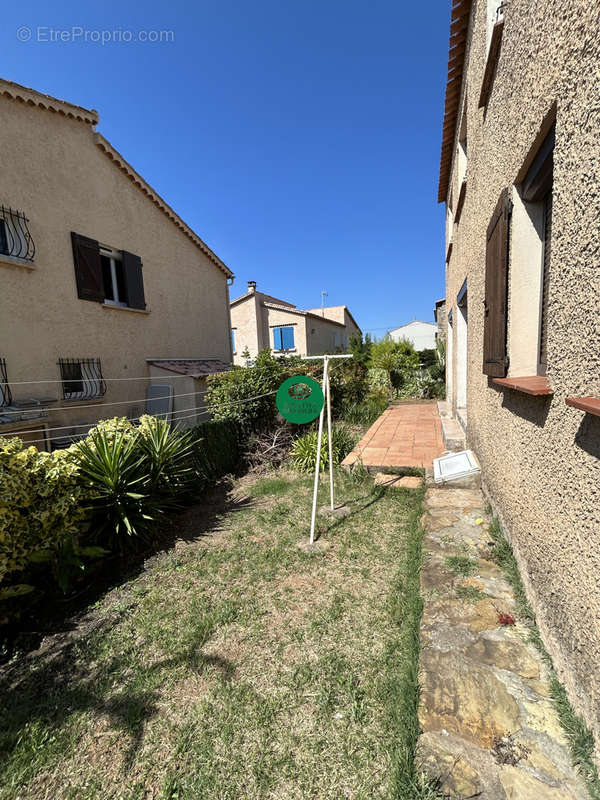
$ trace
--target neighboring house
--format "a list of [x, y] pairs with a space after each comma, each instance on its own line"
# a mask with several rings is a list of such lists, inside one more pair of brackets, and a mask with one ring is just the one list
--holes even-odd
[[[150, 382], [172, 387], [175, 417], [187, 425], [196, 421], [206, 375], [229, 368], [231, 357], [228, 285], [232, 272], [162, 199], [96, 129], [98, 113], [0, 79], [2, 178], [0, 189], [0, 436], [12, 432], [41, 447], [60, 436], [63, 444], [101, 418], [119, 416], [139, 417], [146, 410], [146, 394]], [[186, 371], [183, 377], [179, 365], [183, 358]]]
[[416, 351], [421, 351], [427, 349], [433, 349], [436, 347], [437, 329], [437, 324], [416, 320], [389, 331], [390, 337], [395, 341], [406, 340], [411, 343]]
[[446, 341], [447, 326], [446, 307], [445, 297], [435, 302], [434, 314], [434, 318], [437, 325], [437, 333], [436, 338]]
[[600, 17], [596, 0], [542, 2], [529, 0], [507, 3], [459, 1], [453, 8], [438, 197], [446, 206], [446, 299], [448, 316], [447, 367], [448, 403], [466, 428], [466, 440], [481, 462], [484, 488], [511, 541], [545, 642], [572, 701], [600, 739], [600, 408], [600, 105], [591, 99], [600, 97]]
[[234, 364], [245, 365], [247, 359], [242, 355], [247, 351], [252, 361], [261, 349], [269, 348], [273, 354], [285, 354], [306, 355], [346, 351], [350, 336], [355, 332], [361, 332], [346, 305], [307, 310], [301, 310], [294, 305], [256, 290], [256, 282], [248, 281], [248, 293], [231, 301], [230, 306]]

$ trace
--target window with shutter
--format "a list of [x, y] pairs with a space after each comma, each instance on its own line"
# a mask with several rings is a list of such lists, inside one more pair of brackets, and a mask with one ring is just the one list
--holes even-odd
[[281, 326], [273, 328], [273, 349], [278, 350], [287, 350], [294, 349], [294, 330], [292, 326]]
[[142, 268], [142, 262], [140, 257], [124, 250], [122, 253], [123, 273], [128, 307], [142, 309], [146, 309]]
[[98, 302], [104, 302], [105, 295], [100, 254], [100, 249], [98, 241], [89, 238], [73, 232], [71, 234], [77, 290], [80, 299]]
[[146, 309], [141, 258], [134, 254], [102, 245], [97, 241], [73, 232], [72, 239], [78, 298], [114, 305], [142, 310]]
[[507, 329], [508, 265], [509, 239], [509, 224], [512, 205], [507, 188], [501, 193], [487, 230], [484, 317], [483, 373], [495, 377], [506, 377], [508, 364], [506, 341]]

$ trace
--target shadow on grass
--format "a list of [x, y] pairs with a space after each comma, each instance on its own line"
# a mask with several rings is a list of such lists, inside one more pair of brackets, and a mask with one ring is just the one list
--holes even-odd
[[63, 634], [62, 644], [69, 640], [69, 633], [81, 627], [82, 617], [91, 605], [112, 588], [135, 578], [163, 554], [172, 549], [177, 541], [192, 541], [219, 532], [221, 519], [226, 515], [241, 511], [253, 505], [253, 499], [246, 497], [231, 497], [229, 481], [224, 480], [207, 491], [205, 497], [168, 522], [157, 534], [151, 545], [123, 555], [108, 556], [100, 562], [89, 565], [83, 578], [84, 587], [78, 586], [66, 597], [58, 594], [54, 587], [45, 586], [36, 600], [18, 620], [0, 627], [0, 665], [17, 654], [20, 658], [38, 649], [44, 637]]
[[315, 540], [319, 539], [326, 534], [330, 533], [343, 526], [347, 521], [360, 514], [379, 501], [385, 496], [385, 487], [373, 487], [367, 495], [356, 498], [345, 504], [353, 508], [350, 513], [332, 522], [328, 525], [319, 525], [316, 531]]
[[145, 724], [157, 713], [161, 689], [169, 675], [184, 667], [186, 672], [199, 674], [207, 667], [215, 668], [223, 680], [231, 680], [235, 667], [230, 661], [215, 654], [205, 655], [200, 650], [220, 624], [219, 620], [208, 615], [198, 621], [192, 636], [186, 639], [186, 646], [168, 656], [149, 665], [138, 663], [134, 643], [106, 659], [101, 657], [101, 645], [103, 637], [127, 611], [104, 620], [91, 631], [87, 630], [58, 647], [46, 649], [27, 658], [26, 663], [13, 664], [0, 673], [0, 706], [3, 710], [3, 722], [0, 732], [0, 772], [16, 786], [24, 783], [45, 767], [55, 764], [71, 752], [81, 733], [83, 722], [82, 714], [89, 711], [107, 718], [112, 728], [127, 735], [129, 741], [124, 757], [124, 768], [128, 769], [134, 762], [142, 741]]

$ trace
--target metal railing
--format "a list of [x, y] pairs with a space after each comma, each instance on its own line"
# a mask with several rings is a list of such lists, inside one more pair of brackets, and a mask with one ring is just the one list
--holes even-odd
[[32, 262], [35, 255], [35, 245], [28, 226], [29, 221], [23, 212], [5, 206], [0, 204], [0, 254]]
[[12, 402], [12, 395], [7, 376], [6, 361], [4, 358], [0, 358], [0, 407], [9, 406]]
[[106, 384], [102, 376], [100, 358], [59, 358], [58, 363], [60, 370], [63, 389], [63, 399], [68, 400], [85, 400], [102, 396], [106, 393]]

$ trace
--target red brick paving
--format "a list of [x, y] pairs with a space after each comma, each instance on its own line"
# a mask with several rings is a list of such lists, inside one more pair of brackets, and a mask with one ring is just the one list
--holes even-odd
[[431, 467], [433, 459], [442, 455], [445, 449], [443, 443], [441, 425], [436, 401], [429, 403], [410, 403], [391, 406], [381, 415], [343, 462], [343, 466], [350, 466], [360, 459], [365, 467], [391, 467], [395, 468], [412, 467]]

